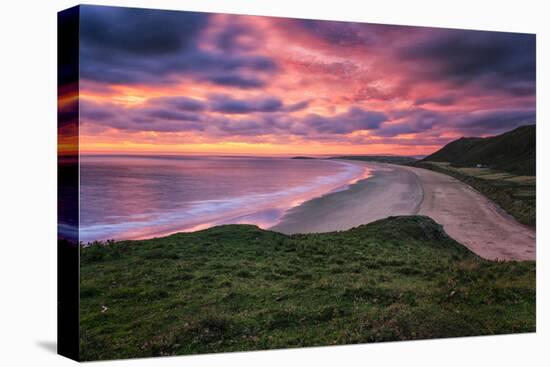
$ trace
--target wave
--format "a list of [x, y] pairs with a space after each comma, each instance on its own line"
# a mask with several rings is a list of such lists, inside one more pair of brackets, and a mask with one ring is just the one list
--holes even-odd
[[339, 161], [329, 161], [344, 167], [342, 171], [336, 174], [318, 177], [305, 184], [268, 193], [261, 193], [217, 199], [194, 201], [190, 201], [181, 209], [162, 212], [135, 215], [124, 218], [107, 217], [114, 223], [101, 223], [81, 226], [79, 236], [81, 241], [85, 242], [95, 240], [118, 239], [140, 239], [166, 235], [177, 232], [189, 232], [223, 224], [254, 224], [266, 229], [277, 224], [286, 211], [307, 201], [334, 191], [344, 190], [350, 185], [370, 176], [370, 169], [365, 165]]

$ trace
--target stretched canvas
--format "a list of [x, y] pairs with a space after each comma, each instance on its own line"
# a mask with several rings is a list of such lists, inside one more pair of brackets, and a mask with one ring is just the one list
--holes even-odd
[[535, 121], [536, 37], [530, 34], [239, 15], [82, 5], [58, 13], [58, 183], [58, 286], [59, 354], [81, 361], [335, 345], [535, 332], [536, 209]]

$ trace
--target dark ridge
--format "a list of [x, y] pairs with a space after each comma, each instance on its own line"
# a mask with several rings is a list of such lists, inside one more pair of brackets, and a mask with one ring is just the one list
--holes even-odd
[[422, 161], [448, 162], [454, 167], [474, 167], [478, 166], [491, 168], [502, 171], [508, 172], [512, 174], [534, 176], [536, 173], [536, 165], [535, 161], [536, 151], [536, 125], [525, 125], [500, 135], [486, 138], [472, 137], [467, 138], [463, 137], [448, 144], [436, 152], [426, 157]]

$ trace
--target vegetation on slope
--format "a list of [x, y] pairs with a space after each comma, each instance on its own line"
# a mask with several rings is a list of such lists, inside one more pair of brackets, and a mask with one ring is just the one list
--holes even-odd
[[454, 167], [474, 167], [478, 165], [518, 175], [534, 176], [536, 169], [535, 159], [536, 151], [536, 125], [526, 125], [497, 136], [485, 138], [461, 138], [448, 144], [436, 152], [426, 157], [423, 161], [444, 162], [448, 162]]
[[151, 240], [98, 243], [81, 249], [81, 359], [86, 360], [278, 348], [524, 332], [535, 331], [535, 264], [531, 262], [492, 262], [481, 259], [447, 236], [440, 226], [427, 217], [411, 216], [390, 218], [342, 232], [289, 236], [248, 225], [228, 225], [191, 233], [181, 233]]

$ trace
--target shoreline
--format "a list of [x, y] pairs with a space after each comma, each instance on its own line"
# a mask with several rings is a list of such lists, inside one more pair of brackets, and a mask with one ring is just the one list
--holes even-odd
[[272, 225], [266, 225], [250, 219], [253, 214], [261, 213], [261, 208], [222, 220], [206, 223], [200, 228], [195, 227], [192, 231], [179, 228], [150, 232], [143, 236], [116, 240], [144, 240], [168, 236], [177, 233], [194, 233], [209, 228], [229, 224], [251, 224], [267, 230], [288, 234], [322, 233], [343, 231], [390, 217], [416, 215], [428, 216], [441, 225], [451, 237], [481, 257], [490, 260], [536, 260], [536, 243], [534, 230], [521, 224], [486, 197], [471, 187], [448, 175], [420, 168], [382, 163], [353, 161], [344, 163], [363, 166], [369, 174], [367, 178], [356, 177], [345, 185], [341, 185], [296, 205], [277, 214], [277, 221]]
[[[101, 236], [92, 238], [89, 234], [81, 237], [81, 241], [87, 243], [98, 241], [114, 240], [118, 241], [133, 240], [143, 240], [162, 237], [177, 233], [191, 233], [217, 226], [228, 224], [252, 224], [264, 229], [268, 229], [276, 225], [293, 209], [299, 207], [308, 202], [331, 194], [345, 191], [360, 181], [369, 179], [372, 174], [372, 166], [361, 162], [342, 160], [327, 160], [331, 165], [343, 167], [341, 171], [336, 173], [331, 169], [326, 170], [326, 175], [319, 176], [302, 186], [286, 188], [279, 191], [241, 197], [228, 198], [221, 200], [219, 204], [234, 205], [232, 209], [225, 211], [213, 211], [208, 216], [198, 217], [194, 220], [182, 223], [178, 221], [178, 217], [193, 209], [193, 207], [172, 214], [174, 218], [169, 218], [172, 224], [158, 227], [144, 222], [134, 222], [111, 224], [101, 224], [89, 226], [80, 230], [84, 233], [92, 233], [102, 227], [117, 226], [122, 228], [117, 235]], [[257, 199], [256, 196], [272, 197], [270, 201], [263, 198]], [[162, 218], [164, 222], [168, 223], [167, 218]]]
[[535, 230], [518, 222], [487, 197], [453, 177], [426, 169], [382, 163], [368, 163], [375, 168], [373, 176], [352, 186], [349, 190], [328, 195], [310, 201], [289, 211], [278, 224], [268, 229], [287, 234], [304, 233], [320, 233], [345, 230], [392, 216], [407, 215], [423, 215], [431, 218], [442, 226], [447, 234], [482, 258], [493, 260], [536, 260], [536, 243]]
[[379, 163], [370, 162], [361, 164], [372, 169], [372, 175], [351, 185], [347, 189], [330, 193], [305, 202], [287, 211], [278, 223], [267, 229], [287, 234], [302, 233], [319, 233], [346, 230], [392, 216], [417, 214], [423, 199], [423, 190], [414, 173]]

